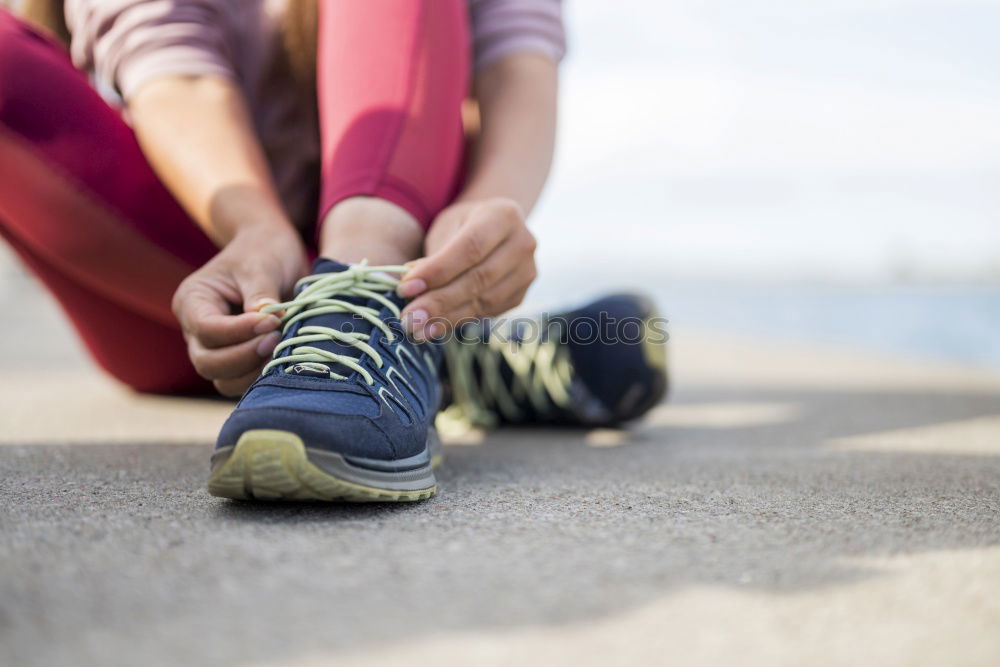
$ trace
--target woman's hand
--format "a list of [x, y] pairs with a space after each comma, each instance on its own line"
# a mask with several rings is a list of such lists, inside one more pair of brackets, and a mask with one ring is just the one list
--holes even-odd
[[229, 243], [210, 261], [183, 281], [173, 297], [173, 310], [182, 326], [191, 361], [201, 376], [212, 381], [219, 392], [228, 396], [238, 396], [252, 383], [280, 339], [279, 320], [275, 315], [258, 312], [262, 306], [275, 303], [289, 295], [296, 280], [306, 273], [306, 260], [302, 241], [291, 227], [267, 225], [241, 228]]
[[403, 321], [416, 338], [438, 338], [464, 320], [500, 314], [518, 305], [537, 274], [534, 256], [537, 241], [526, 226], [524, 211], [515, 201], [504, 198], [456, 203], [443, 211], [434, 222], [425, 240], [426, 256], [414, 262], [397, 289], [399, 296], [412, 299], [403, 312]]

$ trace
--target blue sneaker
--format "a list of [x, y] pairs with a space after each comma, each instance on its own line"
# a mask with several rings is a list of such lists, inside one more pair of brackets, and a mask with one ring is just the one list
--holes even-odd
[[387, 274], [405, 271], [404, 267], [349, 266], [319, 258], [311, 274], [297, 283], [295, 299], [268, 309], [282, 312], [283, 338], [259, 378], [248, 389], [220, 431], [212, 461], [208, 488], [211, 495], [237, 499], [266, 499], [370, 501], [414, 501], [428, 498], [436, 492], [434, 469], [441, 447], [431, 424], [440, 402], [441, 393], [438, 372], [441, 357], [440, 344], [416, 343], [407, 337], [398, 319], [403, 303], [393, 292], [398, 281]]
[[487, 429], [502, 424], [611, 426], [639, 418], [665, 398], [668, 388], [665, 320], [659, 317], [650, 299], [631, 294], [613, 294], [566, 313], [530, 318], [515, 318], [495, 323], [488, 321], [466, 324], [446, 347], [444, 372], [447, 407], [439, 414], [438, 425], [451, 433], [461, 433], [470, 427]]

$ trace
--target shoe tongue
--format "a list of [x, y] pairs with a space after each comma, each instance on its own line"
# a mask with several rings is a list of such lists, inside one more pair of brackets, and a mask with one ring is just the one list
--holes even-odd
[[[300, 320], [298, 330], [306, 326], [315, 326], [326, 327], [344, 332], [371, 333], [374, 327], [368, 320], [352, 312], [338, 312], [321, 314]], [[353, 346], [329, 340], [324, 340], [305, 344], [306, 345], [345, 356], [357, 358], [361, 355], [361, 351]], [[312, 274], [338, 273], [347, 270], [350, 266], [330, 259], [318, 258], [313, 265]], [[383, 305], [373, 299], [340, 295], [332, 295], [334, 299], [357, 305], [370, 307], [378, 311]], [[289, 374], [309, 376], [323, 375], [298, 363], [286, 367]], [[347, 367], [334, 362], [325, 364], [335, 372], [344, 375], [349, 375], [354, 371]]]
[[312, 274], [321, 273], [332, 273], [341, 272], [347, 270], [351, 266], [333, 260], [321, 257], [319, 257], [313, 262]]

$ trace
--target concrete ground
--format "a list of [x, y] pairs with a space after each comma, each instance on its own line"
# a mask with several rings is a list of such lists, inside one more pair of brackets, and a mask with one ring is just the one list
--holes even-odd
[[0, 377], [0, 665], [224, 664], [277, 665], [731, 664], [750, 665], [1000, 665], [1000, 373], [890, 361], [841, 352], [726, 340], [677, 329], [672, 346], [676, 393], [646, 421], [626, 431], [506, 431], [449, 445], [437, 498], [407, 506], [248, 505], [211, 498], [204, 489], [211, 440], [230, 407], [224, 402], [132, 396], [91, 369], [53, 307], [32, 285], [12, 278], [0, 292], [3, 320]]

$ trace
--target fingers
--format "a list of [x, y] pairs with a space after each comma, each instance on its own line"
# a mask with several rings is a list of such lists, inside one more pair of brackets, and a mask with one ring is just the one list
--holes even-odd
[[230, 397], [239, 397], [256, 379], [262, 370], [263, 364], [261, 366], [237, 378], [213, 381], [213, 385], [220, 394]]
[[426, 338], [434, 339], [439, 338], [462, 323], [488, 316], [498, 315], [518, 306], [522, 301], [528, 289], [521, 276], [511, 274], [498, 283], [486, 302], [480, 300], [470, 301], [453, 307], [451, 311], [439, 318], [432, 318], [423, 332], [414, 336], [419, 340]]
[[245, 313], [238, 315], [208, 315], [194, 320], [189, 333], [205, 347], [211, 349], [224, 348], [246, 342], [256, 336], [275, 331], [281, 322], [275, 315], [260, 313]]
[[270, 358], [274, 348], [280, 340], [280, 332], [271, 332], [236, 345], [212, 349], [204, 347], [196, 337], [189, 337], [188, 342], [189, 356], [197, 372], [203, 377], [210, 380], [227, 380], [238, 378], [259, 368], [265, 360]]
[[243, 310], [248, 313], [258, 311], [264, 306], [278, 303], [281, 295], [280, 280], [276, 272], [264, 270], [248, 271], [246, 275], [240, 277], [240, 290], [243, 295]]
[[[290, 228], [284, 231], [251, 226], [244, 228], [211, 260], [183, 281], [174, 295], [173, 309], [183, 329], [190, 357], [199, 374], [213, 381], [222, 394], [235, 394], [248, 386], [272, 352], [279, 339], [280, 320], [278, 315], [259, 312], [261, 305], [278, 302], [304, 270], [305, 255], [298, 234]], [[233, 315], [241, 307], [244, 312]]]
[[227, 396], [238, 396], [252, 383], [280, 340], [280, 320], [276, 315], [257, 312], [249, 312], [236, 315], [229, 315], [229, 301], [209, 285], [194, 284], [185, 289], [179, 289], [175, 299], [175, 311], [184, 328], [190, 358], [199, 375], [212, 381], [218, 391]]
[[275, 315], [256, 312], [249, 312], [238, 315], [231, 315], [229, 302], [219, 291], [208, 285], [195, 283], [182, 285], [174, 296], [174, 311], [185, 333], [195, 338], [206, 348], [218, 348], [242, 343], [256, 336], [276, 330], [281, 322]]
[[411, 296], [425, 289], [433, 289], [446, 285], [473, 267], [484, 262], [505, 240], [516, 226], [523, 225], [524, 216], [519, 206], [511, 201], [503, 200], [481, 208], [473, 209], [457, 232], [439, 251], [428, 257], [416, 261], [400, 285], [399, 292], [402, 297]]
[[450, 330], [459, 320], [499, 314], [519, 304], [528, 288], [538, 275], [533, 258], [534, 239], [527, 231], [525, 236], [518, 235], [503, 243], [487, 261], [474, 267], [443, 287], [429, 291], [415, 299], [404, 310], [404, 320], [416, 337], [435, 338]]

